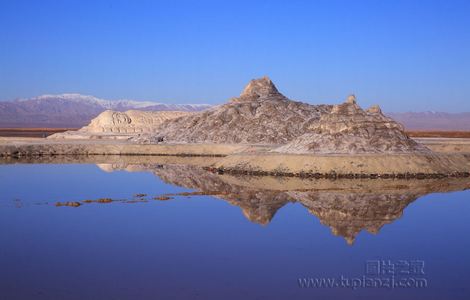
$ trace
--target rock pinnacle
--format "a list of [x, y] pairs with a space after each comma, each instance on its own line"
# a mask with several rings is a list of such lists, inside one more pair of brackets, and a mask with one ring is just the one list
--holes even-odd
[[279, 95], [279, 92], [269, 77], [265, 76], [258, 79], [254, 79], [250, 81], [244, 89], [239, 98], [255, 98], [266, 97], [272, 95]]

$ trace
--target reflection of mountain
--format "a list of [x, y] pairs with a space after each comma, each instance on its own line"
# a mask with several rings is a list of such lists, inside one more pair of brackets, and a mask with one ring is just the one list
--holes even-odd
[[265, 225], [269, 223], [277, 211], [288, 202], [290, 201], [290, 197], [286, 194], [275, 190], [254, 189], [232, 184], [223, 180], [225, 177], [198, 168], [182, 165], [163, 165], [161, 168], [152, 170], [154, 174], [161, 178], [165, 182], [191, 189], [193, 189], [215, 196], [241, 208], [244, 214], [250, 221]]
[[375, 180], [367, 179], [340, 180], [312, 179], [218, 175], [199, 168], [186, 165], [123, 166], [113, 165], [99, 165], [108, 171], [115, 169], [125, 169], [129, 171], [151, 171], [165, 182], [190, 189], [194, 189], [202, 193], [215, 196], [241, 208], [244, 214], [250, 221], [265, 225], [269, 223], [279, 209], [289, 202], [298, 202], [307, 208], [309, 212], [319, 218], [322, 224], [330, 227], [335, 235], [343, 236], [349, 244], [353, 243], [356, 236], [363, 230], [374, 234], [378, 233], [382, 226], [392, 222], [401, 217], [404, 209], [412, 202], [418, 198], [429, 193], [457, 191], [470, 188], [470, 182], [469, 178], [409, 180], [387, 180], [379, 179]]
[[310, 213], [318, 217], [323, 225], [329, 226], [332, 230], [333, 234], [343, 236], [349, 244], [353, 243], [356, 236], [363, 230], [377, 234], [383, 225], [390, 223], [399, 218], [400, 218], [406, 206], [418, 198], [420, 195], [412, 193], [406, 192], [402, 194], [379, 194], [376, 192], [364, 193], [310, 192], [292, 192], [291, 194], [308, 209]]

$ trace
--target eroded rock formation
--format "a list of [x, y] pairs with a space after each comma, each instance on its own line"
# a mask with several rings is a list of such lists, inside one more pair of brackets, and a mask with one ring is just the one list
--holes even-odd
[[280, 93], [268, 77], [252, 80], [245, 88], [238, 98], [233, 98], [227, 103], [199, 113], [165, 122], [157, 135], [141, 137], [136, 140], [143, 142], [157, 142], [162, 140], [166, 142], [201, 143], [236, 143], [259, 144], [284, 144], [303, 134], [307, 128], [315, 124], [321, 116], [331, 110], [331, 105], [312, 105], [290, 100]]
[[373, 106], [366, 111], [357, 105], [355, 96], [351, 95], [347, 99], [345, 103], [334, 106], [330, 113], [322, 115], [319, 122], [315, 123], [308, 127], [305, 134], [295, 139], [289, 143], [274, 150], [274, 152], [288, 153], [347, 154], [382, 153], [399, 153], [422, 152], [429, 152], [429, 150], [407, 136], [402, 125], [396, 122], [392, 119], [383, 115], [379, 106]]

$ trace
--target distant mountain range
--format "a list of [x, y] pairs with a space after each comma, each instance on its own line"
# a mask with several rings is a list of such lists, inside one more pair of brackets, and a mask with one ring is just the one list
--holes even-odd
[[58, 95], [44, 95], [36, 97], [11, 101], [0, 101], [0, 127], [65, 127], [70, 128], [77, 127], [81, 127], [88, 124], [92, 119], [105, 110], [109, 110], [124, 111], [134, 109], [149, 111], [198, 111], [206, 109], [212, 106], [205, 104], [165, 104], [156, 102], [127, 100], [108, 100], [102, 99], [92, 96], [76, 94], [62, 94]]
[[470, 112], [455, 113], [435, 112], [405, 112], [403, 113], [385, 113], [390, 117], [403, 124], [407, 130], [423, 130], [462, 131], [470, 131]]
[[[200, 111], [212, 107], [207, 104], [169, 104], [147, 101], [123, 100], [107, 100], [88, 95], [74, 94], [61, 94], [59, 95], [44, 95], [36, 97], [11, 101], [0, 101], [0, 127], [63, 127], [72, 128], [85, 126], [95, 117], [106, 110], [124, 111], [134, 109], [149, 111]], [[470, 130], [470, 112], [455, 113], [433, 112], [405, 112], [403, 113], [385, 113], [390, 117], [403, 124], [407, 130]]]

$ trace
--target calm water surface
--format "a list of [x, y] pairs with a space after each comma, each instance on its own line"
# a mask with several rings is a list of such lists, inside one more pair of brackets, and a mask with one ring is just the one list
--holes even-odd
[[[323, 299], [376, 299], [470, 299], [470, 190], [470, 178], [451, 181], [330, 181], [264, 178], [247, 178], [213, 174], [200, 169], [181, 166], [154, 165], [34, 164], [0, 165], [0, 299]], [[324, 279], [343, 280], [343, 286], [301, 287], [302, 283]], [[386, 281], [392, 277], [411, 286], [390, 288]], [[81, 203], [80, 207], [56, 206], [57, 202], [75, 202]], [[112, 203], [96, 203], [99, 198], [111, 198]], [[382, 287], [364, 286], [371, 279]], [[415, 282], [426, 286], [415, 287]]]

